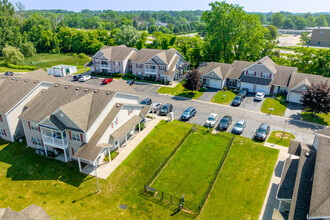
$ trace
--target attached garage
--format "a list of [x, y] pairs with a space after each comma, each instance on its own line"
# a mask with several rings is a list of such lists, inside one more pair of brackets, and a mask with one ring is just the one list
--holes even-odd
[[255, 92], [254, 89], [254, 85], [249, 83], [241, 83], [240, 89], [248, 89], [249, 92]]
[[301, 103], [300, 100], [302, 96], [302, 93], [301, 92], [289, 91], [287, 98], [288, 97], [287, 101], [288, 100], [289, 102], [298, 103], [300, 104]]
[[256, 88], [256, 92], [262, 92], [266, 94], [267, 95], [269, 95], [270, 91], [270, 87], [269, 86], [265, 86], [257, 85]]
[[212, 88], [221, 89], [222, 87], [222, 81], [220, 80], [213, 79], [209, 79], [209, 87]]

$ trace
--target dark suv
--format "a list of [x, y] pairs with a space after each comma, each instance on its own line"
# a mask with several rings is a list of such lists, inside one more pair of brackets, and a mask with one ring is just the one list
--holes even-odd
[[3, 75], [8, 76], [13, 76], [14, 73], [10, 71], [7, 72]]
[[248, 93], [248, 89], [244, 88], [240, 90], [238, 95], [242, 96], [244, 99], [246, 97]]
[[254, 137], [254, 139], [262, 141], [265, 141], [268, 135], [270, 130], [270, 126], [267, 124], [264, 123], [259, 126], [259, 127], [256, 131]]
[[82, 76], [81, 74], [78, 74], [73, 76], [73, 81], [79, 81]]
[[168, 103], [164, 105], [159, 111], [159, 115], [161, 115], [165, 116], [169, 113], [173, 111], [173, 105]]

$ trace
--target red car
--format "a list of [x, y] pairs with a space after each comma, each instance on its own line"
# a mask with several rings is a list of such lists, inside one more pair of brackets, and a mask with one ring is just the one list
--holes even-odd
[[103, 85], [105, 85], [112, 82], [114, 80], [111, 78], [105, 78], [102, 82]]

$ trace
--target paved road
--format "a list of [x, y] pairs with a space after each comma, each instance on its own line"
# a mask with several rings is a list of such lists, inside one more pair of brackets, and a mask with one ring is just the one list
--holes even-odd
[[[245, 109], [205, 102], [204, 101], [187, 99], [183, 97], [175, 97], [159, 94], [156, 92], [159, 86], [153, 85], [134, 85], [134, 89], [141, 95], [141, 100], [145, 98], [151, 98], [155, 102], [159, 102], [163, 104], [172, 103], [174, 107], [174, 118], [179, 119], [183, 111], [190, 106], [197, 108], [197, 115], [189, 121], [199, 125], [203, 125], [210, 113], [217, 113], [220, 118], [226, 115], [232, 115], [234, 123], [240, 119], [246, 120], [247, 126], [242, 135], [249, 138], [252, 138], [255, 131], [261, 123], [267, 123], [271, 126], [271, 131], [276, 130], [283, 130], [285, 126], [285, 131], [289, 132], [296, 136], [297, 140], [312, 144], [314, 138], [313, 131], [318, 129], [322, 129], [324, 127], [304, 122], [266, 114]], [[228, 129], [231, 131], [232, 127]]]

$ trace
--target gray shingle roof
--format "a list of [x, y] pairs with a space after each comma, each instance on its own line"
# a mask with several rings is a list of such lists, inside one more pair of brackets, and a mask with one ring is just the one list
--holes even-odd
[[[63, 107], [63, 111], [70, 116], [74, 118], [76, 124], [82, 126], [81, 129], [88, 129], [91, 125], [96, 119], [107, 103], [111, 100], [115, 93], [99, 90], [95, 94], [94, 90], [78, 86], [68, 86], [60, 84], [56, 84], [58, 85], [53, 85], [48, 89], [43, 92], [35, 99], [28, 106], [24, 112], [20, 116], [20, 118], [37, 122], [39, 122], [45, 118], [50, 116], [56, 109]], [[75, 100], [82, 98], [83, 97], [89, 101], [79, 103]]]
[[322, 135], [329, 136], [330, 138], [330, 127], [328, 127], [323, 129], [322, 129], [315, 132], [315, 133], [322, 134]]
[[318, 143], [318, 149], [316, 159], [314, 176], [311, 201], [310, 205], [309, 214], [310, 217], [315, 217], [330, 216], [330, 137], [319, 136]]
[[145, 105], [141, 110], [139, 114], [140, 117], [143, 117], [149, 113], [151, 107], [149, 105]]
[[180, 57], [176, 56], [173, 61], [171, 65], [168, 69], [164, 74], [164, 75], [173, 76], [175, 74], [176, 70], [176, 65], [179, 59], [179, 58]]
[[286, 220], [288, 219], [288, 215], [279, 211], [280, 210], [274, 209], [273, 210], [272, 219], [270, 220]]
[[[307, 215], [309, 211], [311, 195], [313, 181], [313, 177], [315, 164], [316, 152], [313, 150], [311, 151], [302, 146], [301, 153], [299, 158], [299, 162], [295, 184], [292, 199], [289, 216], [288, 220], [302, 219], [306, 219]], [[309, 153], [309, 156], [306, 156], [306, 153]]]
[[290, 67], [286, 66], [275, 65], [277, 72], [271, 83], [271, 85], [273, 85], [287, 87], [289, 83], [290, 78], [292, 74], [297, 72], [298, 68], [294, 67]]
[[313, 83], [319, 83], [328, 81], [328, 84], [330, 84], [330, 78], [325, 77], [318, 75], [311, 74], [297, 73], [293, 73], [291, 76], [288, 88], [288, 90], [290, 90], [298, 86], [299, 85], [304, 85], [306, 78], [310, 84]]
[[201, 65], [198, 69], [199, 72], [203, 75], [205, 75], [210, 72], [213, 71], [222, 79], [225, 79], [232, 69], [233, 65], [231, 64], [222, 63], [214, 62], [205, 62], [205, 63]]
[[130, 94], [137, 95], [138, 93], [122, 79], [117, 79], [119, 80], [115, 80], [108, 84], [101, 87], [100, 89], [110, 91], [126, 93]]
[[241, 79], [241, 82], [256, 84], [261, 85], [270, 85], [270, 84], [272, 80], [272, 79], [261, 78], [257, 77], [248, 76], [244, 75]]
[[122, 61], [126, 59], [133, 50], [137, 50], [134, 48], [126, 47], [125, 45], [121, 45], [119, 46], [103, 46], [100, 50], [104, 55], [105, 57], [111, 61]]
[[26, 208], [20, 212], [17, 212], [9, 208], [0, 208], [0, 220], [49, 220], [51, 219], [45, 211], [44, 209], [38, 206], [34, 205], [30, 205], [30, 206]]
[[141, 121], [141, 117], [135, 115], [120, 127], [111, 134], [111, 136], [118, 140], [124, 137], [125, 135], [126, 134]]
[[300, 144], [301, 144], [300, 142], [295, 140], [291, 140], [289, 148], [288, 153], [291, 154], [298, 156], [299, 156], [301, 152], [301, 148]]
[[143, 48], [133, 57], [132, 62], [137, 63], [144, 63], [149, 60], [156, 55], [160, 57], [166, 64], [168, 64], [176, 53], [177, 51], [173, 48], [166, 50], [155, 49], [151, 49]]
[[92, 161], [93, 162], [97, 157], [101, 151], [103, 147], [99, 146], [98, 147], [98, 143], [104, 133], [114, 119], [118, 113], [122, 108], [123, 104], [121, 104], [117, 103], [111, 110], [105, 118], [101, 124], [92, 136], [88, 143], [85, 144], [81, 147], [79, 149], [74, 156], [88, 161]]
[[281, 181], [279, 187], [278, 194], [278, 198], [283, 199], [292, 199], [293, 191], [294, 189], [297, 172], [299, 161], [299, 159], [292, 159], [288, 158], [287, 160], [286, 158], [284, 169], [283, 167], [283, 172], [281, 177]]
[[278, 72], [277, 71], [276, 66], [275, 68], [275, 63], [267, 56], [266, 56], [259, 60], [261, 62], [269, 69], [274, 73]]
[[253, 64], [252, 62], [242, 61], [235, 60], [232, 65], [233, 65], [232, 69], [228, 75], [227, 77], [231, 79], [239, 79], [241, 76], [243, 72], [243, 69], [251, 65], [252, 64]]

